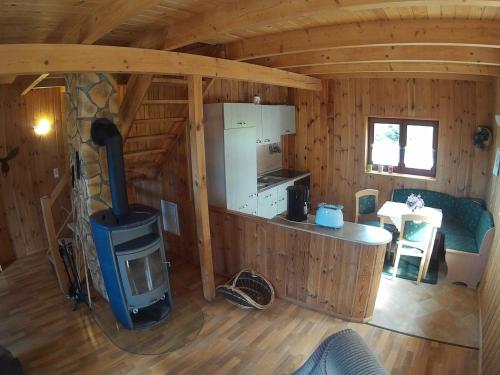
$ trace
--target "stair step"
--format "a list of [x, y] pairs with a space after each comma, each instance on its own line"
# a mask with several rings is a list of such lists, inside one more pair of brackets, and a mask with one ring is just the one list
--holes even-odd
[[124, 157], [131, 157], [148, 155], [155, 154], [162, 154], [167, 152], [169, 150], [163, 149], [152, 149], [148, 150], [143, 150], [127, 152], [124, 153]]
[[138, 125], [143, 124], [168, 124], [178, 122], [182, 122], [186, 120], [186, 118], [184, 117], [172, 117], [170, 118], [150, 119], [140, 119], [134, 120], [134, 124]]
[[129, 142], [149, 141], [154, 140], [171, 139], [175, 139], [178, 135], [174, 133], [161, 133], [159, 134], [146, 135], [140, 136], [136, 136], [128, 137], [126, 141]]
[[155, 77], [154, 79], [153, 77], [152, 83], [157, 84], [166, 84], [183, 85], [187, 85], [187, 81], [186, 79], [176, 78], [169, 78], [159, 77]]
[[178, 105], [179, 104], [188, 104], [188, 100], [182, 99], [176, 100], [178, 99], [166, 99], [158, 100], [160, 99], [157, 99], [153, 100], [143, 100], [141, 104], [142, 105], [157, 105], [174, 104]]

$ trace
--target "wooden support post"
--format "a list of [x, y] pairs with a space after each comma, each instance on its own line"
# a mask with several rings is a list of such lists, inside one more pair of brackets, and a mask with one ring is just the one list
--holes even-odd
[[198, 75], [190, 75], [188, 79], [189, 115], [189, 136], [191, 165], [196, 222], [197, 244], [199, 252], [201, 273], [204, 297], [211, 302], [215, 297], [215, 290], [212, 255], [209, 221], [209, 215], [206, 176], [205, 151], [203, 117], [203, 100], [202, 77]]

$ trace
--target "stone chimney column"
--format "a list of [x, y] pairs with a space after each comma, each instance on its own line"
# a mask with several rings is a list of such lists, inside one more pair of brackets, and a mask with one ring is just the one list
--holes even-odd
[[75, 229], [77, 238], [81, 243], [86, 256], [94, 288], [107, 300], [107, 295], [102, 276], [90, 227], [89, 218], [93, 213], [111, 207], [111, 196], [109, 187], [107, 166], [105, 150], [94, 145], [90, 138], [91, 123], [97, 118], [105, 117], [117, 123], [118, 119], [119, 98], [116, 81], [109, 74], [95, 73], [66, 74], [67, 123], [69, 142], [69, 155], [70, 167], [73, 172], [75, 179], [72, 198], [76, 213]]

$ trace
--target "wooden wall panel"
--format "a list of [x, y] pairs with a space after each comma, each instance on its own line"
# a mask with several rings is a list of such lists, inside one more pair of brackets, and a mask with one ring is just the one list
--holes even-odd
[[[500, 362], [499, 358], [500, 346], [500, 232], [499, 228], [500, 224], [500, 177], [491, 175], [491, 169], [488, 167], [488, 173], [490, 177], [487, 203], [490, 210], [494, 216], [496, 228], [496, 235], [492, 247], [488, 263], [479, 291], [479, 299], [481, 319], [481, 331], [482, 335], [481, 352], [481, 360], [482, 374], [487, 375], [500, 374]], [[495, 156], [496, 148], [500, 146], [500, 134], [498, 126], [494, 126], [495, 136], [495, 140], [494, 147], [491, 148], [491, 157], [489, 167], [492, 167]], [[497, 79], [496, 100], [496, 108], [495, 113], [500, 115], [500, 79]]]
[[[325, 201], [343, 204], [345, 217], [349, 220], [354, 219], [354, 192], [366, 188], [375, 188], [380, 190], [381, 201], [388, 200], [393, 189], [399, 187], [413, 187], [441, 191], [457, 196], [469, 196], [485, 199], [488, 170], [489, 153], [474, 148], [471, 139], [474, 131], [478, 125], [491, 125], [491, 116], [493, 109], [494, 86], [492, 82], [483, 82], [419, 79], [343, 79], [324, 82], [324, 93], [310, 93], [300, 90], [292, 90], [291, 97], [298, 109], [297, 134], [284, 139], [284, 164], [289, 168], [306, 169], [312, 171], [312, 193], [313, 205]], [[437, 178], [433, 180], [409, 178], [365, 173], [366, 122], [367, 116], [408, 117], [440, 120]]]
[[[10, 235], [13, 241], [17, 258], [42, 251], [47, 248], [47, 244], [40, 205], [40, 197], [49, 194], [58, 182], [53, 176], [53, 168], [59, 168], [60, 175], [67, 170], [66, 154], [67, 150], [65, 127], [63, 123], [63, 101], [59, 88], [32, 91], [28, 95], [21, 97], [19, 93], [20, 88], [15, 85], [2, 85], [0, 89], [0, 153], [2, 157], [10, 150], [17, 146], [21, 147], [19, 154], [10, 164], [11, 170], [7, 176], [0, 176], [1, 194], [6, 214]], [[45, 116], [52, 120], [53, 129], [47, 136], [41, 137], [34, 134], [33, 127], [40, 116]]]

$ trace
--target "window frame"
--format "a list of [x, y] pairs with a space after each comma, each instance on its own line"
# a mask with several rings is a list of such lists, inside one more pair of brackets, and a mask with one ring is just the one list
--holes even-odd
[[[439, 121], [433, 120], [427, 120], [407, 118], [400, 118], [372, 117], [368, 117], [367, 164], [371, 164], [375, 167], [379, 164], [373, 164], [372, 155], [374, 140], [374, 127], [375, 123], [383, 123], [400, 125], [400, 132], [399, 145], [400, 149], [399, 156], [399, 161], [398, 165], [393, 167], [393, 171], [394, 173], [428, 177], [436, 177], [436, 172], [438, 149], [438, 145]], [[429, 170], [413, 168], [409, 168], [404, 165], [405, 150], [407, 141], [407, 129], [408, 125], [425, 126], [433, 128], [433, 154], [434, 162], [433, 167]]]

